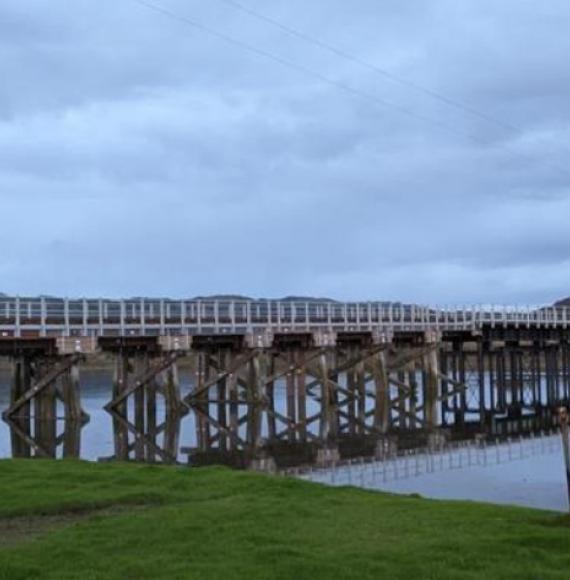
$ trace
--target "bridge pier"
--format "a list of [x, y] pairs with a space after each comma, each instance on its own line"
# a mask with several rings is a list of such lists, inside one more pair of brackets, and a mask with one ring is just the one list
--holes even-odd
[[[113, 419], [115, 457], [128, 460], [133, 452], [135, 461], [154, 460], [158, 457], [162, 462], [176, 462], [177, 451], [173, 454], [167, 443], [168, 424], [171, 420], [175, 423], [185, 411], [180, 395], [176, 363], [183, 353], [179, 351], [163, 352], [155, 337], [119, 337], [100, 340], [101, 349], [112, 356], [114, 361], [113, 399], [104, 406]], [[161, 394], [164, 400], [164, 421], [159, 428], [157, 424], [157, 394]], [[166, 433], [163, 447], [157, 446], [156, 439], [162, 432]]]
[[[55, 457], [59, 446], [64, 445], [64, 455], [76, 454], [78, 443], [70, 449], [69, 438], [65, 436], [66, 431], [62, 435], [58, 435], [58, 420], [63, 419], [66, 430], [73, 422], [80, 424], [77, 433], [88, 420], [87, 414], [82, 411], [79, 396], [79, 372], [78, 365], [82, 357], [76, 354], [60, 355], [53, 340], [48, 339], [38, 340], [17, 337], [0, 340], [0, 356], [5, 357], [10, 361], [11, 369], [10, 402], [8, 407], [1, 415], [10, 428], [13, 455], [17, 457]], [[59, 407], [63, 413], [58, 414]]]

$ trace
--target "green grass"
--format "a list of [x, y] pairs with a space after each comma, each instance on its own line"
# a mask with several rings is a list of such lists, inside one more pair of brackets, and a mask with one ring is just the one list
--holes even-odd
[[[570, 578], [570, 520], [547, 512], [462, 502], [442, 502], [368, 492], [351, 488], [333, 489], [299, 481], [216, 468], [200, 470], [138, 465], [40, 461], [0, 461], [0, 537], [0, 578], [14, 580], [27, 578], [72, 579], [156, 579], [160, 578], [317, 580], [322, 579], [459, 579], [486, 578], [539, 579]], [[37, 532], [28, 538], [29, 526]]]

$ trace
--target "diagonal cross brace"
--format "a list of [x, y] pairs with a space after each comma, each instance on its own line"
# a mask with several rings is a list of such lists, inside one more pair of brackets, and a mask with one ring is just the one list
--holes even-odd
[[31, 436], [22, 429], [20, 427], [18, 424], [9, 418], [5, 418], [6, 421], [11, 430], [26, 443], [29, 447], [33, 449], [38, 456], [44, 458], [48, 458], [51, 456], [46, 449], [38, 442]]
[[34, 385], [29, 389], [6, 410], [2, 415], [5, 420], [13, 415], [26, 404], [57, 380], [62, 375], [82, 359], [82, 355], [74, 355], [64, 359], [62, 362], [56, 365]]
[[129, 421], [120, 415], [116, 411], [112, 410], [110, 412], [114, 419], [135, 436], [135, 444], [129, 445], [130, 451], [138, 441], [148, 446], [148, 448], [161, 458], [166, 463], [177, 463], [177, 458], [157, 445], [147, 434], [141, 432]]
[[393, 361], [389, 361], [387, 367], [388, 372], [394, 372], [400, 370], [405, 367], [409, 364], [421, 358], [430, 353], [434, 350], [438, 348], [437, 345], [432, 345], [425, 347], [421, 348], [416, 351], [409, 351], [403, 353]]
[[217, 384], [221, 380], [236, 372], [256, 356], [260, 350], [255, 349], [244, 356], [236, 359], [233, 362], [227, 369], [220, 369], [218, 364], [219, 374], [215, 377], [208, 381], [198, 389], [192, 392], [184, 399], [184, 403], [190, 405], [201, 395]]
[[183, 352], [176, 352], [165, 357], [157, 364], [149, 368], [139, 377], [135, 377], [134, 384], [133, 384], [121, 393], [104, 407], [109, 413], [125, 400], [138, 389], [143, 387], [151, 381], [161, 372], [167, 369], [179, 358], [185, 355]]

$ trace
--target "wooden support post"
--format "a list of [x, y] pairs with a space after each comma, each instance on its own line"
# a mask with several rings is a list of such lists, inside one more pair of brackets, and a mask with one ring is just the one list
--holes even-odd
[[[400, 389], [398, 393], [398, 425], [401, 431], [407, 429], [408, 425], [408, 417], [407, 413], [406, 406], [407, 395]], [[406, 376], [405, 372], [399, 370], [398, 375], [398, 381], [403, 384], [406, 384]]]
[[478, 340], [477, 355], [477, 368], [479, 392], [479, 415], [480, 429], [484, 432], [486, 425], [486, 374], [485, 361], [486, 355], [484, 342]]
[[[336, 348], [333, 356], [332, 352], [330, 357], [334, 357], [335, 363], [332, 369], [329, 369], [329, 376], [334, 383], [338, 384], [340, 375], [336, 367], [338, 366], [337, 362], [339, 357], [339, 352]], [[335, 424], [334, 427], [334, 431], [337, 435], [341, 433], [341, 417], [340, 412], [335, 412], [334, 415]], [[335, 407], [335, 409], [339, 410], [340, 398], [339, 400], [340, 394], [334, 389], [331, 394], [332, 401]]]
[[[56, 387], [55, 381], [52, 381], [38, 392], [34, 399], [34, 439], [46, 450], [50, 457], [56, 457], [56, 442], [57, 410]], [[48, 360], [37, 360], [35, 366], [34, 379], [37, 382], [49, 372], [52, 363]]]
[[560, 363], [560, 345], [552, 347], [552, 360], [554, 383], [554, 404], [559, 405], [562, 400], [561, 388], [562, 380], [561, 382]]
[[[217, 421], [222, 428], [219, 433], [219, 448], [224, 451], [229, 450], [228, 446], [229, 440], [227, 436], [228, 419], [227, 414], [227, 379], [226, 375], [222, 375], [217, 383]], [[231, 353], [225, 349], [219, 351], [219, 367], [222, 369], [229, 369]]]
[[[158, 383], [156, 378], [149, 382], [146, 387], [146, 397], [147, 401], [146, 408], [146, 433], [149, 440], [156, 445], [158, 433], [157, 428], [157, 399]], [[154, 451], [150, 445], [146, 445], [146, 460], [153, 463], [156, 459]], [[167, 411], [165, 420], [168, 421], [168, 411]], [[166, 389], [166, 385], [164, 385], [164, 389]]]
[[[408, 382], [410, 389], [409, 399], [408, 420], [409, 428], [414, 430], [418, 427], [417, 417], [418, 385], [416, 374], [416, 369], [408, 371]], [[425, 382], [426, 376], [425, 371], [421, 374]]]
[[238, 387], [238, 370], [228, 376], [229, 407], [229, 433], [231, 434], [229, 444], [231, 449], [233, 442], [239, 438], [239, 407], [238, 402], [239, 398]]
[[[120, 352], [115, 355], [115, 365], [113, 385], [113, 398], [115, 398], [128, 388], [129, 364], [129, 358], [125, 353]], [[128, 430], [124, 428], [124, 424], [113, 417], [113, 427], [115, 447], [115, 456], [120, 460], [127, 460], [129, 451], [128, 448]], [[127, 420], [127, 404], [126, 400], [118, 404], [115, 410], [116, 414]]]
[[387, 434], [390, 428], [391, 411], [390, 392], [390, 388], [386, 360], [386, 351], [379, 351], [373, 358], [371, 362], [376, 394], [375, 404], [374, 427], [383, 434]]
[[321, 440], [325, 445], [336, 438], [336, 411], [332, 394], [333, 390], [329, 378], [329, 367], [327, 353], [324, 352], [320, 354], [318, 364], [319, 374], [319, 378], [321, 385], [321, 399], [320, 422], [319, 436]]
[[67, 420], [78, 422], [82, 418], [83, 414], [81, 407], [80, 396], [80, 390], [79, 369], [78, 365], [73, 365], [69, 370], [62, 375], [62, 394], [66, 421]]
[[[287, 416], [292, 423], [296, 423], [297, 419], [296, 414], [295, 395], [296, 397], [296, 379], [295, 372], [296, 362], [296, 352], [292, 349], [287, 352], [287, 362], [289, 369], [286, 375], [286, 398]], [[296, 439], [296, 431], [291, 428], [289, 425], [287, 429], [289, 442], [294, 442]]]
[[181, 400], [180, 382], [179, 375], [178, 365], [175, 360], [167, 369], [166, 374], [166, 382], [164, 386], [165, 410], [167, 415], [177, 416], [180, 414], [182, 405]]
[[[442, 426], [446, 426], [448, 420], [447, 416], [449, 411], [449, 384], [445, 381], [441, 381], [442, 396], [441, 405], [441, 422]], [[448, 355], [443, 349], [440, 353], [440, 366], [441, 372], [444, 376], [448, 376], [449, 371], [448, 362]]]
[[[30, 390], [32, 386], [32, 380], [31, 360], [27, 357], [22, 356], [17, 358], [13, 361], [12, 371], [11, 404], [14, 404]], [[11, 417], [18, 418], [31, 417], [31, 405], [29, 400], [13, 413]]]
[[569, 347], [568, 342], [564, 342], [561, 344], [562, 374], [562, 380], [563, 388], [562, 399], [566, 405], [570, 404], [570, 366]]
[[181, 417], [180, 413], [172, 413], [166, 416], [165, 421], [163, 440], [163, 447], [165, 454], [162, 459], [171, 462], [167, 459], [171, 457], [174, 461], [178, 456], [181, 425]]
[[[145, 435], [145, 388], [141, 387], [134, 391], [134, 426], [138, 434]], [[148, 368], [149, 364], [148, 355], [145, 353], [136, 353], [134, 360], [134, 368], [135, 380], [144, 375]], [[138, 461], [144, 461], [145, 455], [145, 445], [142, 436], [135, 439], [134, 451], [135, 449], [135, 459]]]
[[506, 367], [506, 362], [505, 349], [503, 346], [497, 353], [497, 386], [498, 390], [497, 397], [498, 408], [497, 409], [499, 413], [504, 413], [507, 408], [507, 400], [506, 396], [507, 392]]
[[515, 349], [511, 347], [509, 354], [509, 359], [510, 381], [509, 385], [510, 387], [510, 403], [511, 409], [518, 404], [518, 386], [517, 359]]
[[247, 442], [251, 449], [255, 451], [261, 446], [261, 439], [262, 416], [261, 412], [267, 373], [266, 354], [260, 351], [249, 363], [248, 398], [249, 403], [248, 408], [248, 429]]
[[74, 419], [66, 420], [64, 424], [63, 443], [63, 450], [62, 455], [64, 459], [80, 459], [81, 441], [81, 431], [84, 424], [82, 420], [78, 418], [79, 419]]
[[547, 398], [546, 403], [549, 407], [554, 404], [554, 381], [552, 359], [552, 347], [547, 346], [544, 353], [545, 361], [546, 383], [546, 396]]
[[303, 443], [307, 441], [307, 427], [306, 386], [306, 375], [304, 363], [305, 356], [303, 351], [298, 351], [297, 356], [296, 387], [297, 395], [297, 420], [299, 424], [299, 429], [298, 433], [299, 439]]
[[366, 390], [365, 373], [364, 362], [360, 361], [356, 366], [355, 370], [356, 378], [357, 409], [357, 431], [360, 435], [364, 435], [366, 431]]
[[200, 412], [196, 415], [197, 442], [199, 450], [203, 452], [208, 451], [210, 436], [210, 427], [206, 418], [209, 413], [207, 400], [209, 395], [207, 390], [202, 392], [206, 383], [210, 381], [210, 370], [209, 357], [208, 353], [201, 352], [197, 355], [198, 361], [197, 377], [196, 386], [196, 390], [200, 392], [197, 406]]
[[434, 430], [437, 426], [437, 403], [439, 392], [439, 384], [438, 349], [435, 344], [434, 347], [429, 353], [425, 355], [424, 366], [426, 374], [426, 384], [424, 406], [424, 422], [428, 430]]
[[496, 412], [496, 388], [497, 383], [496, 378], [496, 353], [490, 350], [490, 344], [489, 347], [488, 359], [489, 367], [489, 402], [490, 410], [492, 417]]
[[[31, 436], [31, 406], [29, 401], [18, 409], [11, 418], [17, 425], [18, 429], [11, 429], [12, 453], [12, 457], [31, 457], [31, 446], [26, 442], [26, 438], [20, 435], [20, 431], [29, 437]], [[31, 388], [31, 377], [30, 360], [25, 357], [17, 357], [12, 363], [11, 405], [18, 400]]]
[[[347, 411], [348, 419], [347, 432], [351, 435], [355, 435], [357, 431], [356, 416], [357, 381], [358, 381], [356, 369], [353, 367], [347, 369], [347, 382], [348, 396]], [[348, 355], [349, 359], [356, 359], [356, 353], [355, 349], [350, 349]]]
[[[459, 403], [459, 408], [457, 413], [456, 411], [456, 421], [463, 427], [465, 424], [465, 419], [467, 407], [467, 389], [462, 389], [458, 395]], [[457, 351], [458, 362], [459, 380], [462, 384], [467, 385], [466, 358], [466, 354], [463, 350], [461, 344], [461, 350]]]

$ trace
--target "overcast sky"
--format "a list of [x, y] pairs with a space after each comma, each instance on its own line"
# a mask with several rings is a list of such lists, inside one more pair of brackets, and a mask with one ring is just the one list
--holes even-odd
[[[566, 0], [354, 0], [239, 0], [244, 6], [336, 47], [407, 82], [399, 82], [293, 36], [220, 0], [147, 0], [179, 16], [178, 20], [129, 0], [1, 0], [0, 7], [0, 290], [12, 294], [191, 296], [208, 293], [240, 293], [254, 296], [325, 295], [341, 299], [391, 299], [432, 303], [497, 302], [542, 303], [570, 294], [570, 74], [570, 3]], [[191, 26], [186, 18], [300, 67], [289, 67]], [[477, 115], [443, 102], [413, 84], [475, 111]]]

